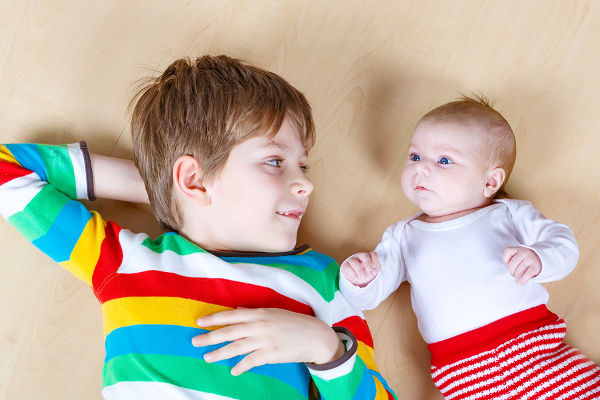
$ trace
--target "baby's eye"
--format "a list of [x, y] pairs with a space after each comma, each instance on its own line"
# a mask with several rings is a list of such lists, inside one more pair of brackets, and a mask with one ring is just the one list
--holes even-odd
[[307, 173], [310, 167], [307, 165], [301, 165], [300, 168], [304, 173]]
[[419, 155], [414, 153], [410, 153], [412, 154], [409, 154], [409, 160], [414, 162], [418, 162], [421, 159]]
[[446, 165], [451, 164], [453, 164], [453, 161], [446, 157], [441, 157], [438, 162], [440, 164]]
[[266, 161], [265, 160], [265, 164], [278, 168], [281, 167], [281, 163], [284, 161], [281, 159], [270, 159]]

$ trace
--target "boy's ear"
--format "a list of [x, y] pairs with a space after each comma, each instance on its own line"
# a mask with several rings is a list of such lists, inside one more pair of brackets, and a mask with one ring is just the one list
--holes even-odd
[[496, 167], [488, 170], [486, 178], [486, 184], [483, 193], [486, 198], [490, 198], [494, 196], [498, 192], [502, 186], [506, 177], [505, 170], [501, 167]]
[[191, 156], [185, 155], [180, 157], [174, 162], [173, 169], [173, 181], [174, 189], [181, 195], [199, 205], [210, 205], [211, 199], [202, 183], [202, 171], [200, 165], [196, 159]]

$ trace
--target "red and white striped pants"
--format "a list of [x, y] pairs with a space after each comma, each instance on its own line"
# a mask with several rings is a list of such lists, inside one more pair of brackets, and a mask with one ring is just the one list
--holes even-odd
[[449, 339], [428, 345], [432, 355], [431, 375], [436, 385], [446, 399], [521, 399], [600, 399], [600, 368], [576, 349], [562, 342], [566, 332], [565, 322], [542, 305], [510, 316], [483, 327]]

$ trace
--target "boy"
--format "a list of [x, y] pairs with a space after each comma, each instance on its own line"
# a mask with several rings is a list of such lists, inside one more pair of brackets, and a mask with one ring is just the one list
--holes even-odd
[[424, 116], [416, 126], [401, 179], [402, 191], [422, 212], [388, 227], [374, 252], [355, 254], [343, 263], [340, 286], [343, 294], [353, 304], [362, 309], [373, 309], [405, 280], [411, 283], [411, 300], [421, 333], [431, 353], [431, 373], [437, 387], [447, 399], [512, 399], [545, 398], [594, 399], [600, 397], [600, 371], [598, 366], [562, 341], [566, 330], [564, 321], [546, 309], [548, 293], [540, 283], [561, 279], [574, 268], [578, 258], [578, 247], [570, 229], [541, 215], [528, 201], [494, 198], [509, 177], [515, 160], [515, 138], [507, 121], [485, 101], [464, 98], [436, 108]]
[[[315, 139], [310, 107], [302, 94], [279, 76], [224, 56], [205, 56], [193, 61], [178, 60], [138, 92], [132, 118], [132, 130], [136, 168], [131, 162], [88, 154], [85, 143], [65, 146], [31, 145], [7, 145], [0, 148], [0, 206], [3, 216], [39, 248], [92, 287], [102, 306], [106, 350], [102, 395], [108, 399], [307, 399], [391, 398], [395, 396], [377, 371], [373, 359], [371, 335], [363, 318], [336, 290], [338, 268], [335, 261], [304, 246], [294, 250], [297, 231], [313, 187], [306, 173], [307, 153]], [[89, 211], [76, 199], [97, 197], [150, 202], [160, 222], [171, 231], [152, 241], [146, 234], [135, 234]]]

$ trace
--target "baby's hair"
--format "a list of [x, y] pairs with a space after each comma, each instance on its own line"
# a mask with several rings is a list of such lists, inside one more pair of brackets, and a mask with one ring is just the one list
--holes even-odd
[[516, 146], [515, 137], [511, 127], [504, 117], [496, 110], [493, 107], [493, 103], [483, 95], [475, 95], [471, 97], [463, 95], [455, 101], [444, 104], [432, 110], [423, 116], [420, 121], [471, 123], [481, 126], [486, 133], [484, 154], [488, 157], [493, 167], [501, 167], [504, 169], [506, 176], [504, 183], [506, 183], [512, 171], [516, 157]]
[[182, 216], [173, 192], [172, 171], [174, 163], [180, 156], [187, 155], [193, 156], [201, 166], [203, 182], [207, 182], [214, 178], [223, 168], [233, 147], [246, 139], [263, 135], [273, 138], [280, 128], [284, 118], [288, 117], [299, 133], [304, 148], [308, 153], [315, 140], [314, 124], [310, 106], [304, 95], [285, 80], [276, 74], [226, 56], [206, 56], [192, 60], [185, 58], [174, 61], [160, 76], [145, 79], [129, 106], [133, 108], [131, 126], [134, 160], [144, 181], [154, 213], [165, 229], [178, 231], [183, 225]]

